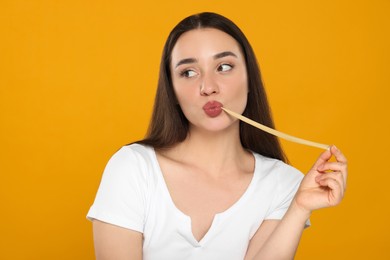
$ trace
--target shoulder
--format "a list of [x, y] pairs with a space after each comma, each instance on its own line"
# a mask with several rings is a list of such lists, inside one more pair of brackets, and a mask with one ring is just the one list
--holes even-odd
[[156, 169], [154, 156], [155, 157], [154, 151], [152, 147], [150, 147], [138, 144], [131, 144], [122, 147], [112, 155], [107, 164], [104, 171], [103, 178], [108, 177], [112, 179], [144, 179], [148, 178], [150, 172], [152, 172]]
[[132, 144], [121, 147], [117, 152], [116, 151], [113, 155], [109, 160], [108, 165], [113, 164], [120, 166], [130, 166], [134, 167], [141, 166], [146, 166], [154, 163], [154, 151], [152, 147], [150, 147], [138, 144]]
[[[267, 195], [269, 205], [267, 213], [264, 219], [281, 219], [287, 210], [304, 176], [299, 170], [281, 161], [256, 154], [256, 161], [257, 173], [259, 177], [257, 183], [263, 190], [262, 192]], [[260, 197], [264, 199], [264, 196]]]
[[106, 165], [94, 202], [88, 214], [88, 219], [97, 219], [101, 221], [141, 232], [143, 232], [143, 226], [145, 221], [151, 190], [153, 190], [156, 180], [155, 167], [153, 161], [153, 149], [138, 144], [124, 146], [114, 153]]
[[114, 154], [111, 158], [110, 161], [114, 160], [118, 161], [127, 162], [138, 162], [140, 163], [145, 162], [149, 162], [152, 160], [152, 156], [154, 152], [153, 148], [151, 147], [146, 146], [134, 143], [135, 144], [132, 144], [126, 145], [122, 147], [116, 152]]
[[275, 159], [263, 156], [257, 153], [254, 153], [256, 164], [255, 169], [260, 176], [261, 177], [268, 177], [277, 180], [277, 182], [282, 183], [289, 185], [300, 183], [304, 176], [303, 173], [294, 167], [280, 160]]

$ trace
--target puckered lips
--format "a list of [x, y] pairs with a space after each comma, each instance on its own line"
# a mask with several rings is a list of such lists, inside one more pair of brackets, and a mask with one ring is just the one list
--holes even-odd
[[204, 112], [210, 117], [217, 117], [220, 113], [221, 115], [223, 105], [219, 102], [217, 101], [208, 101], [203, 107]]

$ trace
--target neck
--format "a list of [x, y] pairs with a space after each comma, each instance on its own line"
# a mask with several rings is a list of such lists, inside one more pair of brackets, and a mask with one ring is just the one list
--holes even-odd
[[237, 169], [244, 171], [252, 171], [253, 169], [252, 164], [248, 168], [248, 164], [243, 162], [248, 161], [248, 157], [253, 156], [241, 146], [238, 125], [234, 128], [225, 130], [226, 131], [213, 132], [199, 131], [192, 128], [186, 140], [172, 148], [169, 153], [178, 160], [189, 164], [196, 165], [213, 174], [219, 174], [229, 172], [238, 172]]

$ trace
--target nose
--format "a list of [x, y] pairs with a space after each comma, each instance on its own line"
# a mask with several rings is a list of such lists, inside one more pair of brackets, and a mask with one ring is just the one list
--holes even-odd
[[200, 90], [200, 94], [203, 96], [208, 96], [214, 94], [219, 93], [219, 90], [218, 85], [215, 81], [211, 76], [205, 76], [204, 75], [203, 80], [201, 83]]

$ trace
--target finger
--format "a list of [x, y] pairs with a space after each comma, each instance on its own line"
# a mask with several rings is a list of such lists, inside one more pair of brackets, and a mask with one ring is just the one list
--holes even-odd
[[345, 191], [346, 185], [346, 181], [342, 172], [336, 171], [338, 172], [329, 172], [321, 174], [316, 176], [315, 181], [320, 184], [321, 180], [327, 179], [328, 178], [332, 178], [339, 182], [342, 190]]
[[317, 170], [321, 172], [331, 171], [335, 171], [346, 172], [347, 168], [347, 166], [345, 163], [339, 162], [326, 162], [318, 166]]
[[330, 150], [325, 150], [327, 151], [322, 152], [315, 163], [314, 164], [312, 168], [316, 170], [317, 170], [318, 167], [326, 162], [331, 158], [332, 154]]
[[331, 152], [335, 157], [338, 162], [343, 164], [343, 168], [341, 171], [343, 175], [344, 179], [344, 185], [346, 186], [348, 171], [347, 169], [348, 165], [347, 159], [343, 153], [342, 153], [340, 149], [339, 149], [334, 145], [332, 145], [330, 150]]
[[337, 172], [341, 174], [343, 182], [344, 186], [346, 186], [347, 178], [347, 166], [345, 163], [337, 162], [326, 162], [318, 167], [317, 169], [321, 174], [322, 175], [328, 173], [330, 172], [328, 171]]
[[330, 206], [334, 206], [340, 203], [343, 197], [343, 195], [344, 193], [340, 183], [334, 179], [332, 178], [323, 178], [319, 183], [322, 187], [326, 187], [330, 189], [330, 193], [328, 198], [328, 202]]
[[347, 164], [347, 159], [341, 151], [334, 145], [332, 145], [330, 150], [331, 152], [335, 157], [337, 161], [343, 163]]

